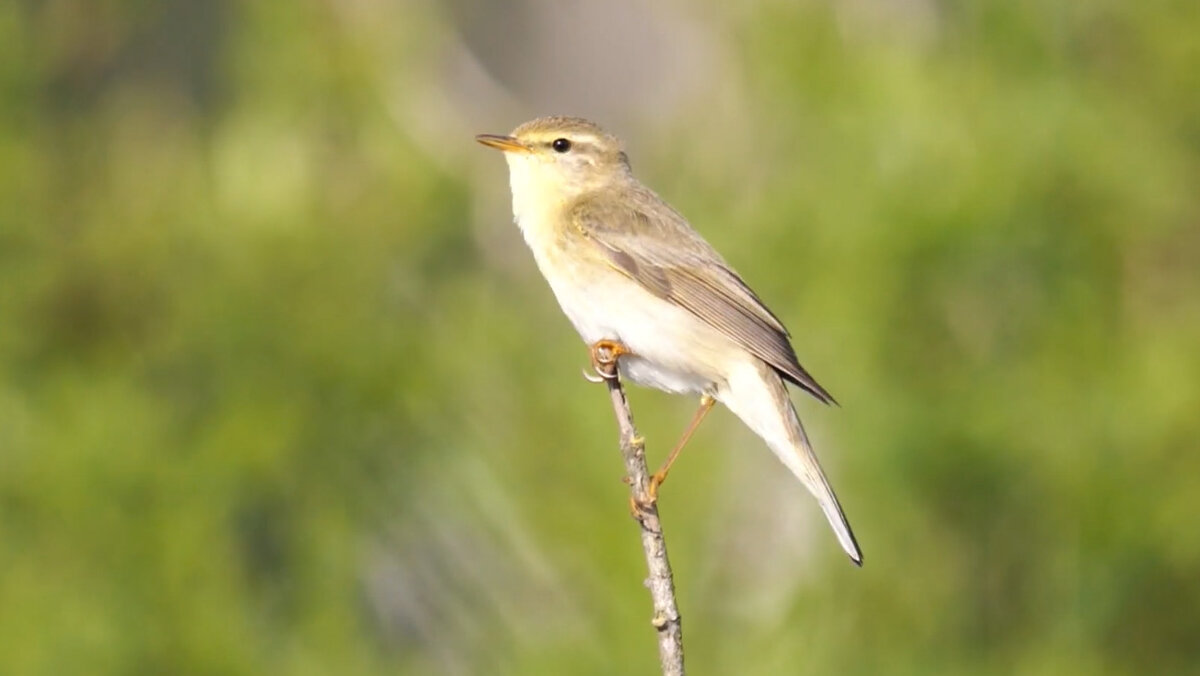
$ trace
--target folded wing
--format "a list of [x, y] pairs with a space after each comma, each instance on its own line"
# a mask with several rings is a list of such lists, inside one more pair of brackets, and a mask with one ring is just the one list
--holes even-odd
[[[837, 403], [799, 363], [785, 327], [709, 244], [687, 225], [686, 221], [650, 192], [617, 196], [584, 198], [572, 207], [573, 223], [580, 233], [600, 247], [613, 267], [658, 296], [686, 309], [774, 368], [781, 376], [805, 390], [824, 403]], [[657, 218], [647, 215], [652, 209]]]

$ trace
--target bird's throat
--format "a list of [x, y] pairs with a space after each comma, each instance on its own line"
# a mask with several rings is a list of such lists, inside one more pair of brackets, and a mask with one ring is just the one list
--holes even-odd
[[559, 238], [561, 228], [566, 224], [565, 201], [561, 194], [561, 186], [545, 171], [540, 171], [531, 158], [509, 156], [510, 182], [514, 220], [520, 229], [528, 245], [537, 252], [546, 248]]

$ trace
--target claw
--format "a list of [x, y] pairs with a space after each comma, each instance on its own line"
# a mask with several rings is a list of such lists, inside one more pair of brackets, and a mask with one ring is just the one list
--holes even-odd
[[639, 522], [644, 522], [646, 518], [652, 515], [652, 510], [656, 509], [656, 497], [652, 495], [647, 495], [643, 497], [638, 497], [630, 496], [629, 500], [630, 512], [632, 517]]
[[617, 363], [620, 356], [632, 353], [620, 341], [608, 340], [600, 340], [590, 346], [590, 353], [593, 369], [602, 380], [596, 381], [588, 376], [588, 380], [592, 382], [603, 382], [607, 380], [612, 380], [618, 377]]
[[639, 522], [643, 522], [651, 515], [650, 510], [655, 507], [655, 501], [651, 500], [644, 500], [631, 496], [629, 497], [629, 507], [632, 518]]
[[607, 377], [599, 374], [595, 375], [589, 374], [586, 369], [582, 369], [582, 377], [589, 382], [597, 384], [604, 383]]
[[647, 500], [650, 504], [654, 504], [657, 500], [658, 489], [665, 480], [666, 478], [666, 473], [660, 471], [652, 475], [647, 482], [647, 490], [646, 492]]

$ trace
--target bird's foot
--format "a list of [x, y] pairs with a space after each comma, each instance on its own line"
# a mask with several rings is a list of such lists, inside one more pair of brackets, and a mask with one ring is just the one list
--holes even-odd
[[640, 523], [645, 524], [646, 519], [657, 514], [656, 508], [657, 504], [657, 498], [649, 495], [637, 496], [631, 495], [629, 499], [629, 507], [631, 516]]
[[658, 489], [665, 481], [667, 474], [665, 470], [660, 470], [656, 472], [649, 478], [646, 492], [647, 498], [651, 503], [656, 503], [658, 495]]
[[617, 377], [617, 365], [619, 357], [632, 353], [623, 343], [613, 340], [600, 340], [590, 346], [590, 355], [592, 367], [601, 380], [598, 380], [585, 374], [586, 378], [593, 382], [603, 382]]
[[[657, 509], [658, 488], [665, 479], [665, 475], [660, 477], [660, 473], [655, 473], [648, 480], [645, 492], [640, 495], [631, 495], [629, 499], [630, 512], [632, 517], [643, 524], [648, 516], [657, 514]], [[634, 482], [627, 476], [624, 481], [631, 484]]]

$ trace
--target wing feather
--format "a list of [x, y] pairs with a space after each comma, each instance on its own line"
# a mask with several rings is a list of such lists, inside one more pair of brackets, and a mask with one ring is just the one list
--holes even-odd
[[[646, 189], [608, 198], [590, 197], [576, 203], [571, 211], [574, 224], [583, 235], [597, 244], [614, 267], [656, 295], [684, 308], [770, 365], [783, 377], [805, 390], [824, 403], [836, 403], [831, 395], [800, 365], [783, 324], [708, 243], [686, 224], [686, 220]], [[652, 210], [659, 218], [648, 215]]]

